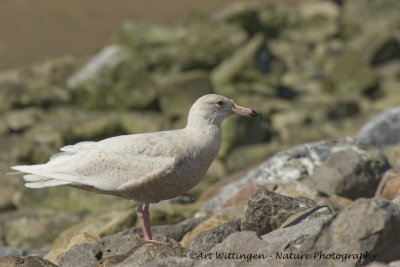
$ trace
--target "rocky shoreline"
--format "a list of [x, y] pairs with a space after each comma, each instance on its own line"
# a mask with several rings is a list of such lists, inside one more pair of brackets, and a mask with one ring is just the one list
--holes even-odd
[[[179, 23], [126, 22], [115, 35], [112, 43], [86, 61], [67, 56], [19, 69], [0, 73], [0, 180], [0, 266], [208, 266], [212, 265], [231, 266], [400, 266], [400, 120], [399, 95], [400, 77], [399, 4], [396, 0], [353, 1], [302, 0], [294, 8], [277, 4], [239, 3], [227, 7], [210, 18], [195, 13]], [[223, 145], [220, 154], [203, 180], [185, 195], [152, 206], [152, 230], [156, 239], [164, 242], [165, 246], [144, 243], [136, 221], [135, 203], [70, 188], [55, 188], [36, 190], [25, 189], [21, 178], [6, 175], [10, 166], [22, 163], [35, 164], [44, 162], [62, 146], [86, 140], [98, 140], [115, 135], [157, 131], [182, 127], [187, 119], [183, 117], [195, 99], [206, 93], [218, 93], [234, 99], [238, 104], [254, 108], [262, 117], [254, 120], [228, 119], [223, 125]]]

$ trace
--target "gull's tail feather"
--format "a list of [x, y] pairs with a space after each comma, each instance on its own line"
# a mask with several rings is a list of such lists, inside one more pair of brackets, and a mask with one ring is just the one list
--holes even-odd
[[72, 184], [72, 182], [70, 181], [60, 180], [56, 178], [44, 176], [45, 175], [36, 174], [34, 173], [40, 172], [45, 164], [41, 164], [43, 165], [22, 165], [10, 167], [13, 169], [18, 171], [16, 172], [12, 172], [8, 174], [14, 175], [26, 173], [28, 173], [23, 176], [24, 180], [26, 181], [25, 186], [31, 188], [39, 188], [56, 186]]
[[49, 179], [47, 180], [41, 180], [25, 183], [25, 186], [29, 188], [40, 188], [56, 186], [62, 185], [66, 185], [71, 184], [70, 182], [58, 180], [53, 179]]

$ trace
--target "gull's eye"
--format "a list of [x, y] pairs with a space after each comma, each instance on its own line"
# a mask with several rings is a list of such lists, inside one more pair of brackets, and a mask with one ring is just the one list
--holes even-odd
[[223, 101], [219, 101], [218, 100], [217, 105], [222, 106], [224, 102]]

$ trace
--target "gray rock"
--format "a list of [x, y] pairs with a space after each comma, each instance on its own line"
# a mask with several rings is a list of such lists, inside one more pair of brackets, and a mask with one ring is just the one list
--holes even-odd
[[157, 258], [178, 257], [184, 257], [184, 248], [177, 246], [173, 247], [163, 246], [151, 243], [147, 243], [134, 250], [134, 252], [128, 257], [120, 263], [114, 266], [121, 267], [140, 266], [144, 264], [152, 261]]
[[225, 202], [239, 192], [241, 188], [255, 184], [267, 185], [282, 184], [286, 184], [296, 180], [301, 180], [311, 175], [320, 164], [327, 159], [333, 149], [350, 146], [352, 139], [337, 141], [324, 141], [299, 145], [285, 151], [279, 152], [252, 170], [242, 177], [231, 183], [225, 186], [205, 204], [197, 215], [202, 215], [214, 213], [219, 210]]
[[298, 253], [304, 253], [312, 251], [320, 251], [326, 254], [333, 252], [339, 254], [354, 253], [360, 255], [360, 253], [368, 253], [368, 257], [360, 260], [352, 258], [348, 259], [345, 263], [353, 266], [367, 263], [373, 260], [387, 262], [398, 259], [400, 252], [400, 247], [397, 245], [400, 238], [400, 209], [389, 200], [377, 199], [359, 199], [352, 205], [342, 210], [331, 220], [325, 223], [318, 234], [308, 238], [300, 244], [294, 244], [286, 249]]
[[207, 252], [216, 244], [220, 243], [229, 235], [235, 232], [240, 231], [241, 227], [241, 220], [237, 219], [220, 225], [210, 230], [202, 232], [190, 241], [187, 247], [190, 250], [198, 253], [201, 252]]
[[[229, 236], [221, 243], [214, 246], [209, 253], [204, 254], [198, 253], [190, 254], [191, 259], [196, 259], [195, 266], [244, 266], [278, 266], [275, 264], [271, 263], [272, 252], [266, 242], [265, 242], [257, 237], [256, 233], [249, 231], [235, 232]], [[252, 258], [253, 254], [257, 259]]]
[[54, 267], [52, 266], [56, 267], [58, 266], [40, 257], [36, 256], [6, 256], [8, 257], [1, 258], [0, 261], [0, 266], [3, 267]]
[[383, 112], [373, 118], [364, 125], [359, 131], [355, 139], [356, 143], [365, 148], [375, 148], [380, 150], [385, 151], [392, 146], [400, 142], [400, 135], [398, 134], [400, 131], [400, 107], [394, 107]]
[[[135, 253], [139, 253], [141, 255], [138, 261], [144, 260], [144, 263], [153, 259], [154, 258], [146, 258], [152, 255], [150, 252], [147, 256], [145, 252], [149, 245], [155, 245], [156, 247], [151, 247], [149, 251], [155, 250], [159, 245], [151, 244], [147, 244], [143, 242], [142, 231], [138, 228], [133, 228], [128, 231], [124, 231], [119, 233], [104, 237], [99, 241], [81, 244], [74, 247], [62, 255], [58, 262], [59, 266], [90, 266], [97, 263], [102, 263], [109, 262], [120, 263]], [[165, 255], [170, 255], [169, 252], [171, 252], [171, 256], [178, 256], [175, 252], [180, 251], [183, 249], [177, 242], [177, 241], [164, 235], [154, 233], [153, 237], [165, 244]], [[138, 249], [141, 253], [137, 252]], [[174, 254], [170, 251], [174, 251]]]
[[138, 246], [142, 243], [142, 239], [138, 232], [134, 234], [118, 235], [114, 235], [108, 236], [104, 238], [100, 241], [96, 242], [85, 243], [74, 247], [61, 256], [58, 262], [58, 265], [63, 267], [72, 266], [70, 267], [79, 266], [90, 266], [95, 264], [99, 261], [106, 258], [118, 255], [124, 255], [134, 248]]
[[241, 222], [241, 226], [242, 230], [248, 230], [255, 231], [257, 234], [262, 235], [268, 233], [282, 225], [289, 217], [297, 213], [317, 206], [317, 204], [312, 200], [305, 198], [293, 198], [265, 190], [259, 189], [250, 197], [247, 208]]
[[271, 232], [261, 237], [267, 244], [269, 246], [276, 252], [283, 251], [288, 247], [293, 246], [300, 244], [309, 238], [317, 234], [318, 234], [325, 222], [329, 221], [333, 217], [330, 215], [325, 215], [317, 218], [306, 221], [301, 222], [298, 224], [288, 227], [278, 229]]
[[364, 266], [369, 267], [400, 267], [400, 260], [396, 260], [386, 264], [381, 262], [373, 262], [366, 265]]
[[309, 184], [314, 185], [316, 189], [330, 195], [337, 195], [349, 198], [353, 200], [362, 197], [373, 197], [382, 175], [389, 167], [385, 159], [382, 154], [372, 154], [354, 147], [337, 151], [331, 154], [325, 162], [319, 166], [309, 179]]

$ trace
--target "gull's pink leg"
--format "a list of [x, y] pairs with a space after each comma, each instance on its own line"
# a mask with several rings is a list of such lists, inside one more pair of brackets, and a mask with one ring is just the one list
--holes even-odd
[[155, 240], [152, 239], [150, 223], [150, 216], [149, 209], [150, 203], [145, 203], [144, 206], [144, 210], [143, 207], [143, 203], [139, 202], [137, 210], [137, 213], [141, 227], [143, 234], [145, 242], [149, 242], [154, 243], [161, 245], [163, 245], [163, 243], [159, 241]]

